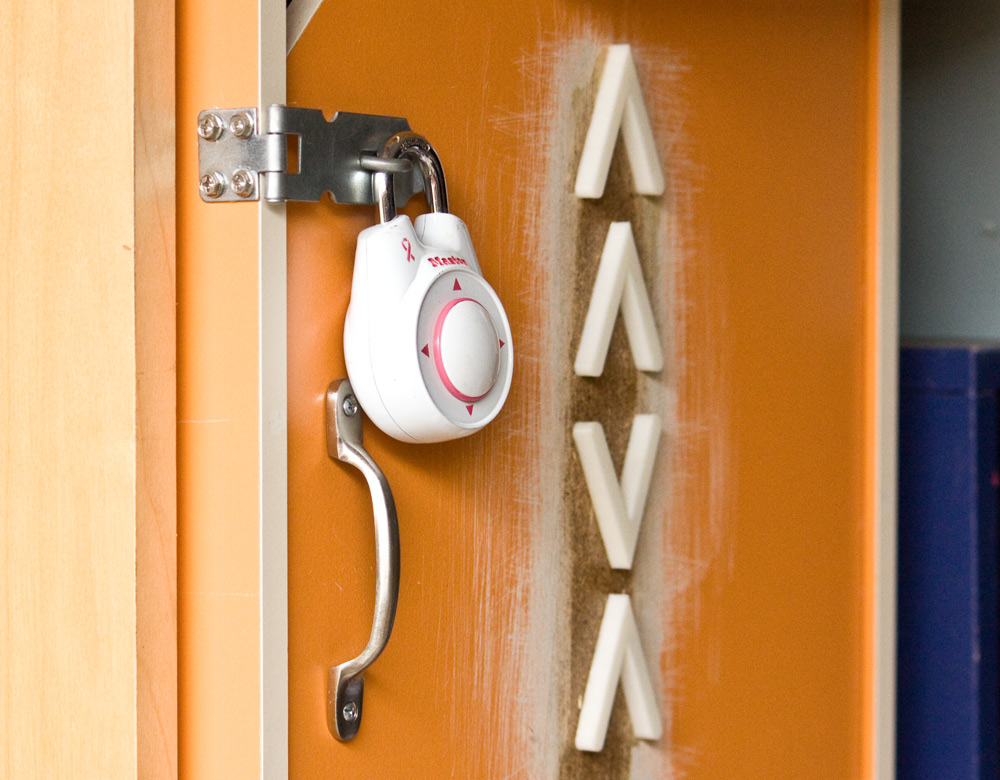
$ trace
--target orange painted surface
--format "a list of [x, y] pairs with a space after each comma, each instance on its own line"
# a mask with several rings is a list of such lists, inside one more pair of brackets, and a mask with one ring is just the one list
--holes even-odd
[[[344, 374], [341, 341], [357, 232], [374, 220], [374, 210], [324, 203], [289, 206], [289, 437], [291, 777], [541, 779], [528, 760], [540, 737], [527, 726], [532, 692], [515, 687], [531, 658], [523, 619], [533, 600], [551, 597], [530, 589], [532, 567], [558, 567], [559, 560], [536, 561], [528, 540], [541, 518], [539, 393], [564, 365], [554, 365], [545, 336], [546, 306], [558, 306], [534, 271], [545, 226], [537, 221], [551, 61], [574, 39], [634, 44], [641, 75], [665, 64], [681, 68], [670, 116], [654, 117], [675, 202], [683, 251], [676, 259], [680, 290], [669, 369], [677, 372], [677, 437], [670, 442], [671, 504], [663, 518], [675, 560], [667, 559], [664, 586], [677, 594], [661, 664], [667, 713], [664, 749], [686, 779], [863, 777], [867, 707], [867, 602], [872, 337], [870, 224], [871, 104], [870, 10], [866, 2], [661, 2], [438, 3], [411, 14], [357, 0], [323, 4], [289, 60], [288, 102], [325, 109], [405, 115], [442, 153], [453, 210], [467, 222], [487, 277], [508, 306], [518, 359], [509, 405], [489, 429], [465, 441], [422, 447], [401, 444], [366, 426], [366, 443], [396, 492], [403, 548], [400, 606], [390, 647], [367, 675], [365, 720], [360, 735], [346, 746], [331, 739], [325, 725], [326, 668], [358, 653], [371, 625], [374, 556], [367, 494], [359, 476], [325, 456], [322, 395], [329, 381]], [[257, 758], [256, 647], [256, 339], [253, 208], [202, 207], [194, 190], [193, 118], [202, 107], [251, 105], [253, 69], [230, 67], [227, 87], [208, 51], [231, 51], [255, 37], [234, 9], [182, 0], [178, 10], [180, 610], [181, 777], [247, 777]], [[223, 228], [228, 248], [207, 258], [199, 242]], [[211, 90], [200, 86], [199, 69], [213, 70]], [[678, 586], [675, 567], [692, 574]]]
[[[200, 201], [197, 189], [197, 114], [206, 107], [254, 106], [257, 92], [255, 56], [256, 7], [228, 0], [205, 3], [180, 0], [177, 9], [177, 29], [178, 467], [178, 553], [179, 777], [184, 778], [252, 778], [259, 769], [259, 723], [258, 452], [257, 239], [255, 206], [210, 206]], [[250, 41], [248, 60], [226, 59], [224, 52], [245, 52]]]
[[[868, 259], [864, 286], [867, 327], [865, 346], [865, 517], [874, 519], [881, 512], [878, 479], [881, 455], [878, 437], [881, 407], [878, 396], [879, 392], [880, 348], [896, 349], [896, 343], [880, 345], [880, 318], [898, 318], [898, 311], [880, 312], [880, 297], [887, 281], [879, 276], [889, 273], [876, 262], [883, 239], [880, 230], [898, 230], [897, 218], [886, 221], [881, 213], [880, 187], [898, 187], [897, 182], [883, 182], [880, 178], [886, 174], [879, 169], [880, 145], [885, 142], [886, 130], [879, 126], [886, 116], [885, 103], [898, 99], [898, 84], [891, 94], [881, 94], [887, 87], [883, 68], [896, 73], [898, 61], [891, 66], [880, 62], [880, 42], [884, 33], [878, 11], [879, 0], [870, 0], [868, 39], [868, 121], [866, 188], [866, 251]], [[878, 615], [875, 595], [879, 586], [877, 529], [869, 524], [864, 542], [865, 571], [863, 576], [864, 632], [864, 661], [865, 727], [862, 741], [864, 766], [875, 768], [886, 760], [876, 755], [886, 747], [875, 744], [879, 728], [875, 720], [879, 715], [876, 702], [878, 687], [877, 671], [880, 661], [876, 649]], [[892, 680], [891, 694], [895, 702], [895, 684]], [[895, 654], [895, 644], [887, 651]], [[895, 601], [888, 608], [894, 613]]]
[[441, 3], [386, 25], [387, 14], [362, 1], [325, 4], [289, 59], [289, 101], [326, 109], [401, 114], [435, 143], [445, 162], [453, 210], [467, 220], [486, 274], [509, 307], [519, 358], [509, 406], [490, 430], [467, 441], [421, 448], [396, 443], [368, 427], [368, 444], [397, 493], [403, 543], [401, 603], [391, 644], [368, 676], [366, 722], [354, 744], [338, 745], [326, 733], [322, 707], [326, 665], [348, 658], [363, 645], [370, 622], [373, 555], [363, 485], [353, 473], [325, 459], [321, 394], [328, 381], [344, 373], [340, 342], [357, 231], [373, 221], [372, 212], [326, 203], [289, 208], [292, 769], [295, 776], [318, 777], [331, 771], [369, 777], [537, 777], [522, 763], [533, 741], [511, 683], [522, 662], [519, 616], [539, 594], [523, 592], [533, 555], [523, 544], [546, 486], [537, 484], [537, 392], [551, 366], [544, 335], [546, 297], [532, 266], [539, 259], [534, 189], [520, 186], [546, 171], [535, 134], [543, 126], [548, 58], [575, 39], [633, 43], [642, 69], [665, 62], [684, 68], [675, 100], [684, 125], [657, 129], [679, 142], [664, 160], [681, 205], [683, 334], [670, 364], [680, 375], [673, 503], [667, 516], [673, 544], [706, 566], [682, 591], [669, 650], [660, 657], [670, 711], [666, 748], [688, 778], [842, 778], [862, 776], [866, 707], [866, 540], [872, 517], [867, 498], [871, 249], [868, 244], [869, 118], [869, 9], [867, 3], [759, 2], [485, 4]]

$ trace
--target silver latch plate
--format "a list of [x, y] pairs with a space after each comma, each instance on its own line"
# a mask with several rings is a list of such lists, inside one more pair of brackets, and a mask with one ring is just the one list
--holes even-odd
[[[268, 107], [263, 128], [256, 108], [206, 110], [199, 114], [199, 126], [206, 118], [217, 117], [222, 130], [214, 140], [199, 134], [199, 177], [217, 177], [225, 186], [215, 198], [201, 188], [201, 198], [207, 202], [258, 201], [262, 193], [266, 201], [319, 201], [327, 191], [336, 203], [374, 205], [371, 170], [364, 167], [362, 158], [380, 153], [386, 141], [398, 132], [410, 130], [405, 118], [338, 112], [328, 122], [320, 109], [273, 105]], [[400, 207], [415, 193], [423, 190], [423, 179], [415, 165], [410, 171], [394, 175], [395, 199]], [[249, 116], [254, 128], [247, 137], [239, 137], [230, 130], [230, 124], [237, 115]], [[234, 176], [243, 171], [253, 180], [252, 191], [241, 196], [233, 186]], [[289, 139], [297, 135], [297, 171], [289, 171]]]

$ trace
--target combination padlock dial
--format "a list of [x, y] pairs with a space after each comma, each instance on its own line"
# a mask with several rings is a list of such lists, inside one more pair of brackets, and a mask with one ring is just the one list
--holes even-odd
[[483, 277], [466, 225], [448, 211], [443, 171], [433, 148], [419, 134], [401, 133], [389, 140], [381, 156], [388, 158], [408, 158], [420, 166], [433, 212], [421, 215], [412, 223], [406, 215], [396, 216], [391, 174], [379, 171], [374, 178], [375, 195], [379, 205], [380, 223], [364, 230], [358, 237], [352, 292], [344, 330], [345, 357], [352, 386], [363, 408], [378, 427], [400, 441], [437, 442], [466, 436], [485, 426], [499, 413], [509, 392], [513, 367], [513, 347], [508, 319], [499, 298]]

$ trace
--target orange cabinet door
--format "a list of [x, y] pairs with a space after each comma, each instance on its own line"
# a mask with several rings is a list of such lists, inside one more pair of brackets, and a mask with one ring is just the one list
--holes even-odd
[[[885, 569], [879, 544], [891, 450], [879, 433], [892, 424], [884, 316], [893, 285], [883, 274], [884, 160], [885, 11], [873, 2], [744, 3], [660, 2], [437, 3], [417, 8], [349, 0], [321, 4], [287, 58], [287, 103], [293, 105], [404, 117], [438, 149], [447, 177], [451, 210], [467, 223], [485, 276], [505, 303], [513, 330], [514, 380], [506, 408], [483, 432], [448, 444], [403, 444], [365, 423], [366, 446], [390, 480], [399, 514], [403, 575], [390, 645], [366, 675], [364, 723], [354, 741], [337, 743], [325, 725], [327, 669], [358, 654], [371, 630], [375, 564], [369, 493], [360, 475], [326, 456], [323, 393], [331, 380], [346, 376], [342, 343], [357, 233], [375, 221], [375, 209], [323, 202], [287, 206], [287, 523], [288, 768], [292, 778], [819, 778], [888, 777], [885, 683]], [[195, 526], [212, 452], [210, 404], [198, 430], [184, 430], [185, 403], [197, 407], [199, 395], [183, 388], [253, 363], [258, 340], [248, 303], [246, 354], [216, 354], [194, 315], [233, 284], [264, 283], [226, 253], [197, 257], [196, 223], [209, 208], [194, 197], [181, 215], [180, 740], [182, 777], [203, 777], [226, 733], [228, 754], [259, 755], [271, 716], [259, 697], [246, 715], [223, 715], [213, 670], [246, 683], [250, 699], [260, 691], [252, 637], [243, 636], [238, 610], [261, 610], [258, 571], [247, 571], [246, 596], [212, 601], [206, 569], [211, 547], [253, 546], [237, 567], [257, 565], [263, 554], [255, 527], [213, 536]], [[601, 751], [578, 750], [575, 739], [609, 596], [627, 594], [663, 728], [661, 739], [636, 738], [632, 703], [618, 690]], [[661, 195], [638, 193], [635, 157], [619, 137], [601, 197], [578, 197], [574, 187], [612, 44], [628, 44], [665, 184]], [[612, 226], [624, 222], [635, 242], [640, 295], [649, 301], [664, 367], [637, 367], [631, 322], [617, 315], [603, 369], [588, 377], [576, 362]], [[583, 467], [587, 449], [607, 447], [616, 480], [643, 479], [625, 456], [643, 415], [656, 415], [652, 462], [632, 565], [613, 569], [594, 507], [595, 484]], [[208, 105], [204, 88], [180, 88], [181, 126]], [[198, 47], [179, 43], [181, 73], [197, 73]], [[209, 628], [209, 613], [234, 621], [228, 631]], [[229, 501], [260, 501], [255, 484]], [[405, 210], [414, 217], [427, 207], [419, 195]], [[247, 428], [246, 452], [259, 452]]]

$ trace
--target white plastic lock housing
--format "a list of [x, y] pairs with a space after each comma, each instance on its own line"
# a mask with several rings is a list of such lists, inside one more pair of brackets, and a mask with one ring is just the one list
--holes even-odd
[[489, 423], [501, 410], [510, 389], [513, 364], [510, 326], [502, 304], [482, 275], [465, 223], [453, 214], [433, 212], [419, 216], [413, 225], [405, 214], [363, 230], [358, 239], [351, 299], [345, 323], [344, 346], [348, 373], [357, 398], [374, 423], [392, 437], [407, 442], [438, 442], [467, 436]]

